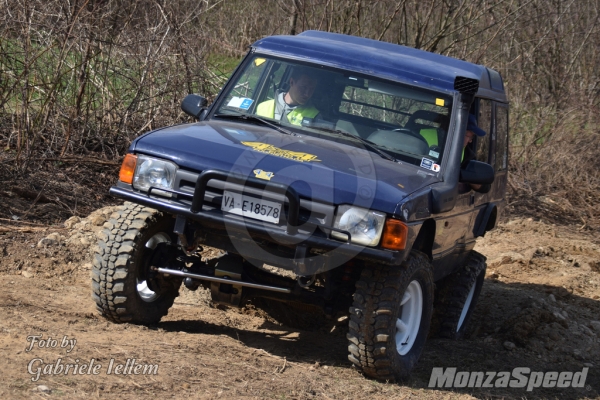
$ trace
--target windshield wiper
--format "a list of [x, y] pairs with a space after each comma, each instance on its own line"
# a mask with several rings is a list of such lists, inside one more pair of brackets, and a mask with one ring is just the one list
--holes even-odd
[[368, 140], [356, 135], [347, 132], [342, 130], [329, 128], [320, 126], [311, 126], [311, 128], [328, 132], [335, 133], [339, 135], [351, 138], [357, 140], [363, 144], [369, 149], [375, 152], [385, 159], [396, 162], [397, 160], [389, 154], [378, 148], [376, 144]]
[[263, 125], [268, 126], [281, 132], [288, 135], [297, 136], [297, 134], [284, 128], [280, 125], [278, 123], [272, 122], [258, 116], [250, 114], [215, 114], [214, 117], [239, 120], [250, 121], [258, 122]]

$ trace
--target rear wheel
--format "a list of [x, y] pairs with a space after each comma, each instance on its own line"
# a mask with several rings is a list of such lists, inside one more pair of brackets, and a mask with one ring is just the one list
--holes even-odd
[[466, 332], [467, 327], [480, 294], [484, 281], [486, 269], [486, 257], [477, 252], [472, 251], [466, 266], [455, 272], [438, 283], [437, 286], [434, 308], [434, 313], [435, 329], [438, 336], [457, 340], [463, 338]]
[[429, 329], [433, 303], [433, 278], [430, 263], [426, 255], [413, 250], [401, 267], [375, 266], [364, 269], [356, 286], [353, 305], [350, 309], [350, 317], [348, 338], [349, 342], [349, 359], [368, 376], [382, 380], [395, 380], [407, 377], [417, 363], [425, 344]]
[[157, 323], [166, 314], [177, 296], [182, 279], [157, 273], [152, 270], [151, 266], [162, 266], [170, 257], [168, 252], [169, 246], [174, 240], [172, 236], [174, 219], [152, 209], [126, 202], [111, 218], [107, 223], [93, 260], [92, 279], [92, 296], [100, 313], [106, 318], [115, 322], [129, 322], [143, 324]]

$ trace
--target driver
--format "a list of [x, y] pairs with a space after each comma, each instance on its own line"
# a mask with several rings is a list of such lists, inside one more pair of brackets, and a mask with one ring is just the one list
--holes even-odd
[[292, 72], [289, 82], [289, 90], [285, 93], [281, 92], [277, 94], [276, 99], [268, 100], [261, 103], [257, 106], [256, 114], [260, 116], [271, 118], [281, 121], [300, 126], [305, 118], [314, 119], [320, 111], [312, 104], [311, 99], [314, 93], [317, 83], [317, 79], [311, 76], [307, 70], [303, 68], [296, 67]]

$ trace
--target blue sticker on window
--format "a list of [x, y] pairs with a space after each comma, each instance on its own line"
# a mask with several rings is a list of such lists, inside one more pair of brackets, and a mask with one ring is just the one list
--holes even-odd
[[245, 98], [242, 102], [239, 107], [241, 109], [245, 109], [245, 110], [249, 109], [251, 105], [253, 102], [253, 100], [248, 98]]

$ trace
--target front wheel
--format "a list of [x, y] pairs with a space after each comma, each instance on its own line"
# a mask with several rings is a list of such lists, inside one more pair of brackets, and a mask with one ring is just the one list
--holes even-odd
[[114, 213], [106, 224], [93, 259], [92, 278], [92, 296], [100, 313], [106, 318], [114, 322], [129, 322], [141, 324], [151, 324], [159, 322], [173, 304], [182, 282], [181, 278], [155, 273], [151, 267], [160, 265], [169, 259], [168, 246], [175, 240], [172, 236], [174, 220], [168, 216], [149, 208], [126, 202], [119, 210]]
[[429, 329], [433, 306], [433, 279], [431, 265], [426, 255], [417, 251], [412, 251], [407, 260], [399, 267], [378, 265], [365, 268], [356, 284], [353, 305], [350, 309], [350, 317], [348, 338], [349, 360], [369, 376], [381, 380], [393, 380], [406, 378], [417, 363], [425, 344]]

